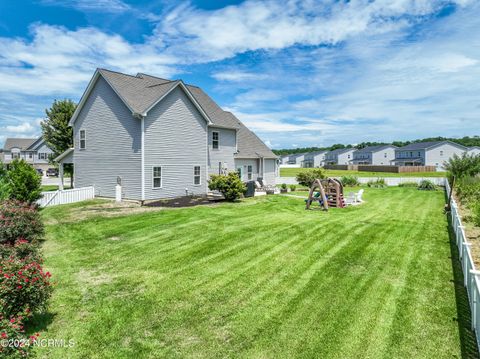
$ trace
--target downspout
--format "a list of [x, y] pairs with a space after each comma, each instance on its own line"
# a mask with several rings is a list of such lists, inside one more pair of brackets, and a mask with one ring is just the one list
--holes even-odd
[[145, 200], [145, 117], [141, 115], [141, 198], [142, 206]]

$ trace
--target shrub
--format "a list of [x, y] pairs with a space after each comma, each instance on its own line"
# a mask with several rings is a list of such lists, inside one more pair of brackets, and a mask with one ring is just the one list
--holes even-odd
[[3, 163], [0, 162], [0, 201], [2, 201], [6, 200], [10, 198], [10, 187], [7, 180], [6, 176], [7, 172], [3, 164]]
[[29, 242], [40, 240], [44, 232], [44, 227], [39, 213], [33, 205], [31, 205], [17, 201], [9, 200], [0, 203], [0, 244], [7, 244], [12, 245], [19, 239], [23, 239]]
[[343, 176], [341, 179], [342, 184], [345, 186], [358, 186], [359, 184], [358, 178], [355, 176]]
[[33, 203], [41, 198], [41, 178], [34, 168], [23, 160], [16, 159], [11, 164], [5, 176], [9, 187], [9, 198], [31, 203]]
[[25, 333], [22, 316], [8, 318], [4, 316], [0, 315], [0, 340], [4, 340], [13, 341], [12, 345], [0, 345], [0, 358], [24, 358], [28, 356], [30, 348], [31, 348], [26, 341], [32, 342], [36, 337], [33, 336], [28, 339], [25, 337]]
[[480, 173], [480, 155], [469, 155], [465, 153], [461, 156], [455, 155], [445, 162], [444, 168], [448, 171], [448, 176], [451, 182], [453, 176], [458, 179], [464, 177], [473, 177]]
[[293, 192], [296, 190], [297, 186], [293, 184], [289, 186], [289, 187], [292, 193]]
[[246, 186], [244, 184], [240, 179], [237, 172], [230, 172], [226, 175], [210, 175], [209, 188], [211, 190], [217, 190], [222, 193], [226, 200], [230, 201], [234, 201], [241, 197], [246, 190]]
[[296, 179], [299, 184], [303, 186], [310, 187], [316, 179], [322, 179], [326, 178], [324, 170], [321, 168], [317, 168], [317, 169], [306, 171], [301, 172], [297, 174]]
[[385, 179], [381, 178], [378, 179], [369, 181], [367, 184], [368, 187], [375, 188], [382, 188], [387, 187], [387, 185]]
[[461, 177], [456, 181], [455, 186], [456, 193], [462, 203], [466, 203], [470, 202], [472, 203], [476, 202], [480, 202], [480, 177]]
[[413, 187], [418, 188], [418, 183], [416, 182], [404, 182], [397, 185], [400, 187]]
[[287, 190], [287, 184], [286, 183], [282, 183], [281, 185], [281, 189], [283, 190]]
[[0, 246], [0, 260], [6, 260], [13, 256], [20, 259], [24, 259], [29, 258], [36, 261], [41, 261], [40, 253], [39, 251], [39, 247], [37, 243], [32, 243], [22, 239], [16, 241], [14, 245], [6, 244]]
[[50, 273], [42, 271], [41, 262], [28, 257], [22, 259], [13, 255], [6, 259], [2, 259], [0, 271], [0, 309], [1, 313], [4, 317], [9, 318], [21, 315], [27, 316], [35, 312], [44, 310], [48, 299], [51, 294]]
[[437, 187], [432, 181], [428, 180], [422, 180], [419, 185], [418, 188], [420, 190], [427, 190], [432, 191], [437, 190]]

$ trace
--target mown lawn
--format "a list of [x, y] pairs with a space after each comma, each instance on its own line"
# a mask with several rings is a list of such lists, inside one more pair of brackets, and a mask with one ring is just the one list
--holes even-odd
[[[44, 248], [46, 266], [57, 282], [49, 313], [38, 320], [32, 330], [41, 330], [41, 338], [74, 339], [76, 344], [71, 348], [39, 348], [36, 354], [48, 358], [138, 358], [185, 357], [208, 358], [242, 357], [257, 358], [449, 358], [462, 356], [459, 328], [456, 299], [453, 274], [447, 222], [443, 212], [444, 192], [424, 192], [411, 188], [365, 189], [366, 204], [353, 208], [322, 211], [305, 211], [302, 199], [283, 196], [269, 196], [245, 200], [241, 203], [168, 210], [156, 210], [128, 216], [106, 217], [98, 202], [43, 210], [44, 219], [49, 223]], [[86, 219], [71, 214], [82, 206], [97, 214]]]
[[[353, 171], [349, 170], [325, 170], [327, 177], [340, 177], [348, 175], [352, 175], [360, 177], [445, 177], [447, 173], [443, 172], [422, 172], [400, 173], [374, 172]], [[313, 168], [280, 168], [280, 177], [295, 177], [298, 173], [303, 172], [314, 170]]]

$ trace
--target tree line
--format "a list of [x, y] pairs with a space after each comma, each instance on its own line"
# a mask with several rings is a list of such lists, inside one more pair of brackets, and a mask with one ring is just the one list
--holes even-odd
[[444, 137], [438, 136], [440, 137], [432, 137], [408, 141], [379, 142], [363, 142], [356, 145], [348, 144], [335, 144], [329, 147], [308, 147], [289, 149], [271, 149], [277, 155], [281, 155], [301, 153], [311, 152], [323, 150], [327, 150], [330, 151], [338, 149], [347, 148], [352, 148], [354, 147], [360, 149], [370, 146], [384, 145], [388, 145], [390, 144], [399, 147], [405, 146], [414, 143], [422, 142], [441, 141], [448, 140], [464, 146], [470, 147], [475, 146], [480, 146], [480, 136], [466, 136], [462, 138], [452, 138]]

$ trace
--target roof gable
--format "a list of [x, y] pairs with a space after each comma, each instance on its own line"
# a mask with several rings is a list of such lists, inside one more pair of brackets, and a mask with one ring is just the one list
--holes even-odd
[[427, 150], [432, 149], [441, 145], [448, 144], [449, 144], [460, 149], [467, 150], [467, 147], [461, 145], [454, 142], [447, 140], [442, 141], [419, 142], [413, 143], [396, 149], [399, 150], [406, 151], [423, 150]]
[[21, 150], [27, 150], [32, 144], [38, 140], [38, 138], [7, 138], [5, 142], [4, 149], [5, 151], [9, 151], [13, 148], [17, 148]]

